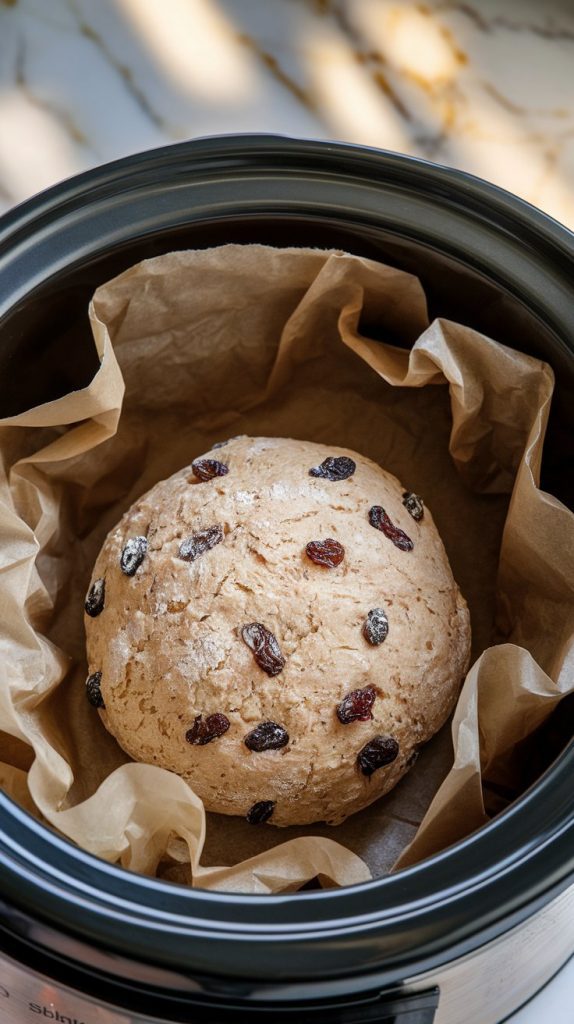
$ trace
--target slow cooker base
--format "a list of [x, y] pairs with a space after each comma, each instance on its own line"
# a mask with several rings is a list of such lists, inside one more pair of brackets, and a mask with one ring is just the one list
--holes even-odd
[[[85, 995], [74, 984], [74, 964], [65, 965], [70, 985], [23, 964], [22, 949], [14, 950], [15, 958], [0, 956], [0, 1024], [28, 1024], [34, 1020], [51, 1020], [65, 1024], [175, 1024], [192, 1019], [195, 1024], [215, 1024], [304, 1020], [306, 1024], [462, 1024], [499, 1024], [533, 996], [567, 961], [574, 947], [574, 885], [525, 922], [480, 949], [437, 970], [406, 979], [400, 990], [374, 990], [357, 1000], [335, 1000], [305, 1002], [303, 989], [301, 1002], [270, 1006], [258, 1001], [248, 1006], [239, 997], [211, 1007], [195, 1001], [187, 994], [182, 1002], [156, 989], [147, 991], [141, 983], [131, 991], [124, 985], [120, 1003], [109, 1002], [111, 988], [100, 975], [101, 1000]], [[142, 1012], [142, 1002], [152, 1010]]]

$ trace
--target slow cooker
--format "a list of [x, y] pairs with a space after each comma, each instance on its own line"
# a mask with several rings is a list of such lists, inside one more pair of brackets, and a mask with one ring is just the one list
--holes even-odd
[[[36, 821], [6, 796], [0, 795], [2, 873], [0, 883], [0, 1021], [15, 1024], [46, 1019], [68, 1024], [142, 1024], [303, 1020], [312, 1024], [496, 1024], [529, 998], [574, 952], [574, 743], [567, 744], [520, 799], [482, 829], [444, 852], [397, 874], [359, 886], [278, 896], [243, 896], [190, 889], [131, 873], [87, 854]], [[429, 296], [431, 316], [447, 316], [548, 361], [558, 381], [543, 459], [542, 486], [572, 505], [572, 385], [574, 381], [574, 235], [513, 195], [466, 174], [403, 156], [350, 146], [265, 136], [232, 136], [203, 139], [126, 158], [64, 182], [10, 212], [0, 223], [0, 416], [8, 416], [86, 385], [98, 367], [87, 320], [88, 299], [99, 284], [143, 258], [175, 249], [202, 247], [231, 241], [341, 248], [415, 272]], [[560, 715], [565, 737], [572, 735], [571, 704]]]

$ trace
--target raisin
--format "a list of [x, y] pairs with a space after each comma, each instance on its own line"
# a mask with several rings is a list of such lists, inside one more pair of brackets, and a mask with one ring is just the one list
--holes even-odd
[[142, 563], [147, 552], [147, 540], [145, 536], [137, 536], [128, 540], [125, 545], [122, 551], [120, 561], [120, 565], [122, 572], [128, 576], [133, 576]]
[[242, 627], [241, 634], [244, 641], [253, 652], [255, 660], [259, 666], [270, 676], [278, 675], [283, 669], [285, 665], [285, 661], [276, 638], [263, 624], [254, 622]]
[[376, 646], [381, 644], [387, 637], [389, 628], [388, 619], [385, 611], [381, 608], [374, 608], [369, 611], [363, 626], [363, 634], [365, 638], [371, 645]]
[[350, 458], [343, 455], [338, 457], [327, 457], [320, 465], [309, 470], [309, 475], [333, 481], [339, 481], [346, 480], [354, 474], [356, 469], [356, 463]]
[[424, 508], [423, 501], [421, 497], [411, 492], [404, 492], [402, 496], [402, 503], [412, 517], [417, 522], [423, 519], [424, 515]]
[[193, 561], [206, 552], [218, 544], [223, 540], [223, 531], [221, 526], [216, 525], [198, 532], [185, 539], [181, 544], [179, 550], [179, 557], [184, 560], [189, 561]]
[[355, 721], [367, 721], [373, 718], [372, 711], [372, 707], [376, 698], [376, 692], [374, 688], [369, 686], [363, 689], [358, 689], [350, 692], [336, 708], [337, 716], [341, 724], [345, 725]]
[[414, 546], [413, 542], [406, 533], [394, 525], [385, 510], [379, 506], [373, 506], [369, 511], [369, 520], [371, 525], [382, 532], [400, 549], [406, 551], [412, 550]]
[[221, 736], [229, 729], [230, 723], [227, 717], [223, 714], [219, 713], [208, 715], [205, 720], [201, 714], [195, 717], [194, 724], [186, 733], [185, 736], [186, 741], [193, 745], [204, 745]]
[[369, 777], [377, 770], [391, 763], [397, 758], [399, 751], [399, 744], [393, 737], [380, 735], [375, 737], [361, 749], [357, 757], [357, 763], [360, 770], [365, 776]]
[[89, 675], [86, 681], [86, 692], [89, 703], [96, 708], [105, 708], [105, 704], [102, 696], [100, 687], [102, 675], [101, 670]]
[[248, 749], [257, 752], [279, 749], [285, 746], [289, 743], [289, 736], [286, 730], [280, 725], [274, 722], [268, 721], [262, 723], [245, 736], [244, 742]]
[[246, 816], [247, 822], [251, 824], [260, 824], [269, 820], [274, 812], [275, 806], [275, 801], [261, 801], [256, 803], [251, 807]]
[[331, 568], [338, 566], [343, 561], [345, 554], [344, 547], [336, 540], [332, 538], [326, 538], [325, 540], [319, 541], [311, 541], [306, 546], [306, 552], [308, 557], [316, 564]]
[[94, 581], [87, 595], [85, 603], [85, 613], [91, 617], [97, 617], [103, 611], [105, 600], [105, 579], [101, 578]]
[[193, 473], [203, 482], [208, 481], [214, 478], [226, 475], [229, 470], [227, 465], [216, 460], [210, 459], [197, 459], [192, 464]]

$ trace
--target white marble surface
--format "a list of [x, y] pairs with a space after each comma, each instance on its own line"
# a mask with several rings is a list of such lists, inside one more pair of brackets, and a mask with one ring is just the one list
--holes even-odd
[[521, 1010], [508, 1019], [507, 1024], [572, 1024], [574, 1017], [574, 958], [568, 963], [550, 983]]
[[[504, 186], [574, 228], [574, 2], [570, 0], [428, 0], [424, 3], [394, 0], [0, 0], [0, 212], [56, 181], [94, 165], [140, 150], [200, 135], [252, 131], [346, 140], [397, 150], [463, 168]], [[574, 1019], [574, 960], [530, 1004], [512, 1018], [514, 1024], [571, 1024]]]
[[0, 0], [0, 202], [5, 208], [61, 178], [125, 154], [198, 135], [240, 131], [265, 131], [366, 143], [418, 155], [473, 171], [517, 193], [574, 228], [574, 4], [569, 0], [429, 0], [425, 3], [391, 0]]

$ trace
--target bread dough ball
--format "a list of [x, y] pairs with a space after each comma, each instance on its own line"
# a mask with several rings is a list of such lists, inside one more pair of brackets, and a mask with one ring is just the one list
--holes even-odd
[[239, 437], [217, 447], [141, 496], [107, 537], [96, 563], [87, 600], [88, 696], [123, 749], [135, 760], [156, 764], [185, 778], [209, 810], [282, 826], [325, 821], [336, 824], [390, 791], [413, 763], [419, 748], [438, 730], [453, 709], [470, 656], [470, 619], [430, 512], [416, 497], [406, 498], [401, 483], [370, 460], [347, 449], [290, 439]]

